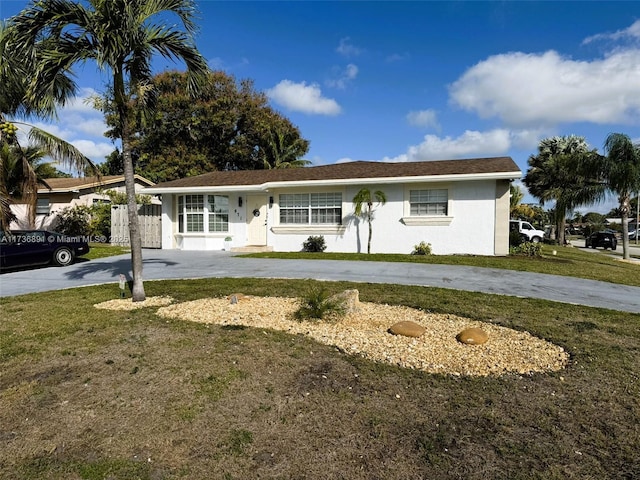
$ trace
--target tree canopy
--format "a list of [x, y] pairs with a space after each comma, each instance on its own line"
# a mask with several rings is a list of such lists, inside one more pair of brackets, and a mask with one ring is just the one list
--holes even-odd
[[[195, 46], [193, 35], [196, 29], [194, 18], [196, 5], [194, 0], [91, 0], [82, 3], [70, 0], [41, 0], [32, 3], [24, 10], [11, 19], [11, 28], [15, 33], [16, 45], [39, 54], [33, 64], [35, 73], [31, 76], [26, 96], [33, 100], [46, 93], [51, 97], [60, 77], [66, 78], [75, 65], [92, 60], [109, 76], [109, 91], [105, 104], [110, 105], [115, 137], [121, 139], [125, 181], [127, 196], [133, 279], [132, 296], [134, 301], [143, 301], [145, 297], [142, 275], [142, 258], [141, 237], [136, 205], [132, 149], [138, 124], [144, 124], [153, 117], [155, 91], [150, 85], [152, 77], [151, 61], [155, 53], [169, 60], [179, 60], [186, 66], [185, 91], [191, 94], [197, 93], [209, 70], [206, 61]], [[75, 91], [75, 85], [71, 84], [71, 90]]]
[[[131, 146], [136, 166], [136, 172], [154, 181], [166, 181], [216, 170], [237, 169], [287, 168], [306, 165], [307, 161], [300, 158], [308, 152], [309, 142], [301, 137], [299, 129], [288, 120], [270, 107], [264, 94], [256, 91], [251, 80], [243, 80], [238, 84], [234, 77], [220, 71], [210, 72], [202, 85], [197, 99], [191, 98], [187, 92], [187, 78], [185, 74], [177, 71], [168, 71], [154, 76], [151, 83], [156, 94], [154, 115], [143, 120], [134, 107], [132, 116], [135, 133]], [[110, 129], [108, 136], [119, 137], [113, 113], [106, 116]], [[104, 170], [113, 172], [120, 162], [117, 156], [111, 156], [108, 161], [113, 164]]]
[[593, 202], [602, 190], [602, 186], [592, 182], [585, 176], [578, 173], [580, 163], [598, 156], [596, 152], [590, 149], [583, 137], [570, 135], [543, 139], [539, 144], [537, 155], [531, 155], [528, 161], [529, 168], [523, 180], [529, 191], [533, 196], [539, 199], [541, 204], [551, 201], [555, 202], [556, 229], [559, 243], [564, 244], [564, 234], [567, 213], [577, 206]]

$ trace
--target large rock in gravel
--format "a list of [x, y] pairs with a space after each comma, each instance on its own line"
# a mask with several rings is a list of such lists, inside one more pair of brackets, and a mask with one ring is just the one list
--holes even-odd
[[350, 289], [334, 295], [328, 298], [327, 301], [330, 302], [335, 303], [344, 310], [345, 313], [352, 313], [356, 312], [360, 310], [359, 293], [358, 289]]
[[471, 327], [464, 330], [459, 333], [456, 337], [457, 340], [462, 343], [472, 345], [478, 345], [486, 343], [488, 339], [488, 334], [483, 330], [479, 328], [475, 327]]
[[400, 335], [410, 337], [419, 337], [425, 333], [426, 329], [420, 325], [414, 322], [410, 321], [400, 321], [393, 325], [389, 328], [389, 332], [396, 335]]

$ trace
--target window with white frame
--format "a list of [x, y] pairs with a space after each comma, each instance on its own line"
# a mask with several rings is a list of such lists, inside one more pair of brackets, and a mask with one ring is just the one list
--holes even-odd
[[410, 190], [409, 200], [410, 206], [410, 216], [448, 216], [448, 189], [425, 189], [423, 190]]
[[331, 192], [327, 193], [280, 194], [279, 199], [280, 224], [285, 225], [303, 225], [307, 224], [316, 225], [340, 225], [342, 221], [342, 194], [338, 192]]
[[208, 195], [208, 232], [228, 232], [229, 214], [229, 200], [228, 196], [214, 195]]
[[229, 203], [228, 196], [196, 194], [191, 195], [182, 195], [178, 196], [178, 232], [183, 233], [228, 232], [228, 223]]

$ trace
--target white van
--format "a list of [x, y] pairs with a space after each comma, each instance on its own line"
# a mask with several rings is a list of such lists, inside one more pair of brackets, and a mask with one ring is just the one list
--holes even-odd
[[535, 229], [529, 222], [518, 220], [510, 220], [510, 231], [516, 231], [527, 238], [528, 241], [535, 243], [541, 242], [544, 236], [544, 231]]

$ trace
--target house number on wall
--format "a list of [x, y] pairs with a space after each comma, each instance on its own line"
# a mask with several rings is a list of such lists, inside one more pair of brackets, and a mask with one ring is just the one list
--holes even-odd
[[254, 209], [253, 212], [254, 217], [258, 217], [260, 216], [260, 212], [259, 209]]

